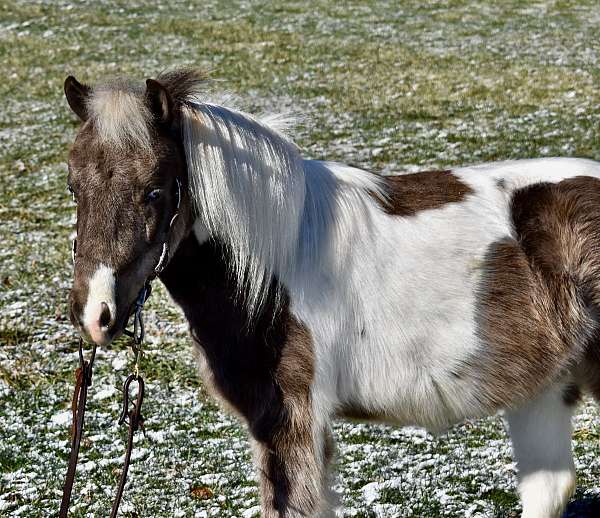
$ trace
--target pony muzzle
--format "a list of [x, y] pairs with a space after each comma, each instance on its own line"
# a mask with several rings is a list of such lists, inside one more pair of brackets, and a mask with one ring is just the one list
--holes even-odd
[[114, 318], [109, 306], [106, 302], [102, 301], [99, 306], [93, 314], [92, 318], [88, 322], [84, 323], [84, 328], [91, 340], [98, 345], [107, 345], [111, 340], [113, 333], [112, 329], [114, 322]]
[[77, 315], [73, 307], [74, 316], [78, 323], [81, 333], [87, 339], [101, 346], [108, 345], [114, 337], [117, 312], [115, 301], [115, 279], [114, 270], [105, 265], [100, 265], [89, 280], [86, 301], [81, 315]]

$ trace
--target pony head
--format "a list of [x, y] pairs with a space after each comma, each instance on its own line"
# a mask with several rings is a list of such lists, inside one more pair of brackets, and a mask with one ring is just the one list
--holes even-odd
[[[74, 282], [70, 296], [71, 321], [84, 337], [100, 345], [106, 345], [123, 332], [139, 292], [161, 258], [164, 242], [172, 252], [191, 227], [190, 201], [187, 192], [186, 160], [181, 137], [181, 103], [202, 81], [201, 75], [190, 70], [162, 75], [158, 80], [148, 79], [144, 89], [121, 80], [91, 88], [69, 75], [64, 84], [65, 94], [70, 107], [82, 121], [68, 160], [68, 185], [77, 204], [77, 233], [74, 245]], [[171, 227], [171, 219], [177, 211], [179, 215]]]

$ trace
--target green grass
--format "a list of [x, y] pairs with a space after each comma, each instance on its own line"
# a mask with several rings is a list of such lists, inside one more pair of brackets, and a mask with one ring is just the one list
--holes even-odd
[[493, 489], [484, 493], [483, 496], [486, 500], [491, 501], [498, 510], [507, 509], [514, 507], [518, 504], [518, 497], [514, 493], [505, 491], [500, 489]]
[[[442, 2], [278, 2], [173, 1], [160, 8], [147, 0], [100, 2], [53, 2], [0, 0], [0, 221], [0, 515], [36, 517], [56, 512], [69, 444], [64, 423], [58, 418], [68, 410], [77, 343], [68, 321], [67, 300], [71, 274], [69, 237], [74, 225], [74, 207], [66, 191], [66, 155], [78, 124], [63, 99], [62, 84], [68, 73], [90, 83], [116, 74], [145, 79], [167, 68], [190, 64], [212, 71], [211, 92], [234, 92], [249, 111], [293, 111], [301, 120], [294, 137], [309, 157], [334, 159], [387, 173], [496, 160], [555, 155], [600, 158], [600, 41], [596, 31], [600, 22], [596, 1], [491, 2], [446, 1]], [[246, 435], [236, 421], [219, 410], [198, 380], [183, 319], [162, 289], [157, 289], [147, 310], [149, 344], [143, 367], [149, 386], [146, 404], [148, 435], [137, 445], [142, 457], [133, 463], [124, 516], [236, 516], [258, 504]], [[499, 418], [459, 426], [440, 439], [382, 426], [342, 424], [335, 429], [339, 445], [339, 489], [348, 516], [464, 516], [467, 511], [484, 516], [515, 516], [519, 511], [509, 447]], [[90, 486], [78, 478], [74, 516], [104, 516], [117, 475], [124, 432], [114, 425], [119, 406], [119, 388], [131, 360], [122, 341], [98, 356], [81, 461]], [[575, 432], [581, 502], [593, 495], [600, 473], [598, 411], [588, 404]], [[395, 481], [367, 505], [362, 488], [371, 482]], [[207, 486], [213, 495], [195, 498], [193, 488]], [[590, 505], [574, 505], [571, 516], [584, 516]]]

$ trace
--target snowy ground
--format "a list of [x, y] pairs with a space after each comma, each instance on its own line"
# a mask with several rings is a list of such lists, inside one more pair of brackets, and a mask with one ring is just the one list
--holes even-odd
[[[600, 158], [600, 12], [596, 0], [527, 2], [400, 2], [279, 2], [172, 1], [159, 8], [146, 1], [47, 2], [0, 0], [0, 221], [0, 516], [33, 517], [56, 514], [68, 451], [69, 398], [76, 359], [76, 340], [65, 315], [71, 273], [69, 239], [74, 223], [73, 206], [65, 190], [65, 158], [76, 124], [62, 97], [62, 81], [69, 72], [86, 81], [122, 73], [143, 79], [171, 66], [193, 64], [213, 71], [215, 91], [226, 90], [240, 97], [248, 110], [293, 110], [302, 121], [294, 133], [309, 157], [325, 157], [389, 172], [531, 156], [564, 155]], [[126, 493], [123, 517], [221, 516], [257, 517], [257, 492], [244, 431], [206, 396], [195, 372], [183, 318], [159, 288], [151, 300], [147, 313], [149, 344], [143, 370], [148, 384], [146, 407], [148, 436], [139, 439]], [[438, 439], [414, 429], [341, 423], [337, 427], [339, 475], [336, 486], [344, 506], [341, 516], [380, 517], [503, 517], [519, 515], [513, 466], [500, 417], [460, 425]], [[120, 388], [130, 361], [124, 341], [98, 354], [75, 495], [74, 516], [106, 516], [123, 450], [124, 431], [116, 428]], [[597, 408], [586, 402], [576, 420], [575, 443], [580, 488], [567, 516], [600, 516], [600, 422]]]

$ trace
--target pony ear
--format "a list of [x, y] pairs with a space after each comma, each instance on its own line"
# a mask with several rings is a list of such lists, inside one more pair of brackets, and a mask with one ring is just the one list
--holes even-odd
[[73, 112], [83, 121], [87, 120], [88, 116], [87, 107], [87, 99], [91, 91], [90, 87], [84, 84], [79, 83], [73, 76], [68, 76], [64, 83], [64, 91], [69, 105]]
[[146, 99], [149, 107], [157, 122], [166, 126], [170, 126], [174, 118], [174, 104], [171, 96], [165, 87], [158, 81], [151, 79], [146, 79]]

